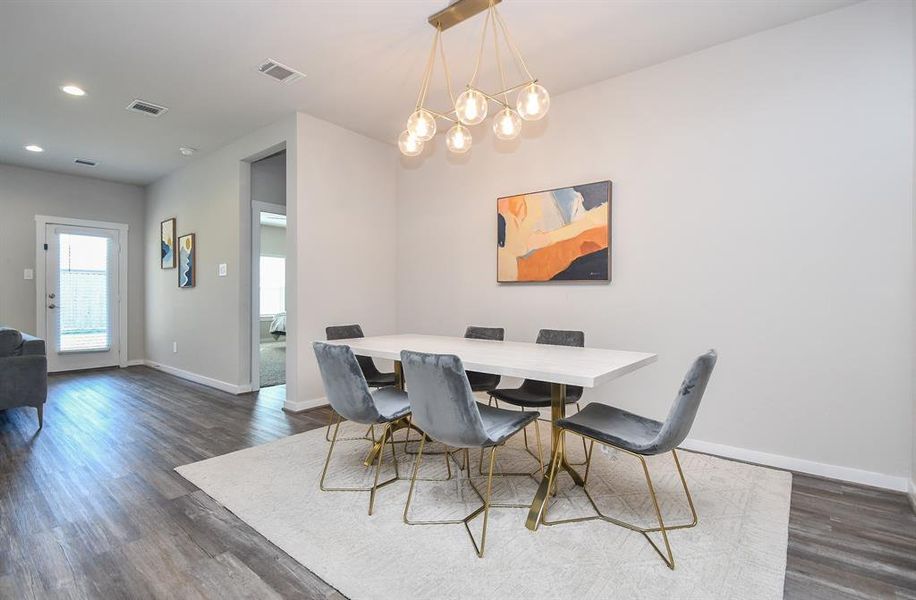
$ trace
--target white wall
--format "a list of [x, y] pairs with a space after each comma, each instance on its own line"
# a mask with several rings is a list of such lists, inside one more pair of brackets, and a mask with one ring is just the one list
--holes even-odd
[[[475, 145], [467, 157], [450, 158], [438, 138], [429, 157], [402, 159], [398, 182], [398, 330], [459, 335], [467, 324], [506, 326], [509, 340], [533, 340], [540, 327], [583, 329], [591, 346], [658, 352], [660, 362], [585, 395], [587, 399], [608, 402], [656, 418], [663, 418], [691, 359], [711, 346], [721, 357], [692, 434], [694, 439], [818, 463], [822, 472], [902, 489], [910, 468], [912, 427], [911, 370], [913, 287], [909, 284], [913, 267], [913, 25], [910, 2], [868, 2], [744, 38], [554, 98], [548, 119], [529, 128], [518, 142], [499, 147], [483, 125], [472, 130]], [[496, 197], [603, 179], [613, 179], [612, 284], [496, 285]]]
[[396, 227], [396, 149], [392, 147], [304, 114], [298, 114], [297, 165], [299, 184], [295, 203], [288, 202], [287, 225], [289, 256], [297, 256], [297, 267], [287, 260], [287, 290], [296, 289], [297, 304], [291, 310], [288, 290], [287, 407], [294, 410], [326, 401], [311, 345], [312, 341], [325, 338], [324, 327], [335, 324], [360, 323], [367, 335], [393, 333], [395, 329]]
[[144, 277], [144, 223], [143, 190], [137, 186], [110, 182], [81, 176], [67, 175], [32, 169], [0, 164], [0, 283], [0, 324], [13, 327], [33, 334], [37, 332], [35, 308], [35, 280], [23, 280], [23, 269], [35, 269], [35, 214], [122, 223], [129, 225], [128, 303], [128, 341], [127, 355], [129, 360], [143, 359], [144, 353]]
[[[196, 233], [197, 280], [195, 289], [178, 289], [176, 269], [163, 270], [154, 266], [147, 270], [147, 324], [146, 357], [155, 363], [207, 378], [208, 383], [233, 391], [243, 391], [250, 382], [250, 356], [251, 318], [250, 314], [251, 180], [249, 159], [287, 144], [287, 160], [295, 160], [296, 118], [292, 116], [252, 133], [214, 152], [198, 158], [185, 167], [154, 183], [147, 189], [146, 226], [146, 264], [157, 265], [160, 220], [173, 216], [177, 218], [177, 234]], [[218, 263], [228, 263], [228, 277], [217, 277]], [[287, 178], [287, 185], [295, 189], [295, 172]], [[172, 353], [172, 342], [178, 343], [178, 353]]]

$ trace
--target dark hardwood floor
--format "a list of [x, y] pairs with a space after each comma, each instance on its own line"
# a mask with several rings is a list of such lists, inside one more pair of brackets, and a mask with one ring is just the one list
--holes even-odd
[[[327, 422], [326, 408], [291, 416], [282, 412], [282, 390], [235, 396], [175, 378], [145, 367], [52, 376], [43, 432], [37, 434], [34, 409], [16, 409], [0, 412], [0, 598], [342, 598], [338, 593], [174, 472], [174, 467], [312, 429]], [[796, 474], [793, 485], [785, 598], [916, 598], [916, 518], [903, 495]]]

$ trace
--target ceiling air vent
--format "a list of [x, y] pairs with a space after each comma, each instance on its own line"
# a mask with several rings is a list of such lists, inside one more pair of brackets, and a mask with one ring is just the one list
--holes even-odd
[[258, 67], [258, 71], [263, 74], [268, 76], [282, 83], [290, 83], [303, 77], [305, 75], [273, 59], [268, 59]]
[[149, 102], [137, 99], [134, 99], [126, 108], [128, 110], [141, 113], [150, 116], [157, 117], [166, 112], [169, 108]]
[[96, 167], [97, 163], [98, 162], [87, 159], [76, 158], [74, 161], [75, 164], [92, 167]]

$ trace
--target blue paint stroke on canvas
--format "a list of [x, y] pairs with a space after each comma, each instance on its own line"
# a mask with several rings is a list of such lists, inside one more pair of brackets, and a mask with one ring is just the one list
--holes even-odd
[[184, 288], [189, 288], [194, 286], [194, 277], [196, 265], [194, 263], [194, 238], [190, 235], [179, 238], [179, 287]]
[[171, 266], [173, 258], [173, 250], [171, 246], [164, 241], [161, 244], [161, 258], [163, 266]]

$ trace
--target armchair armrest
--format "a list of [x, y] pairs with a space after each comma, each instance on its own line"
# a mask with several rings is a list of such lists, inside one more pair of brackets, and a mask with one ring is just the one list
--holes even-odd
[[22, 335], [21, 355], [37, 355], [46, 356], [46, 348], [44, 340], [24, 333]]

